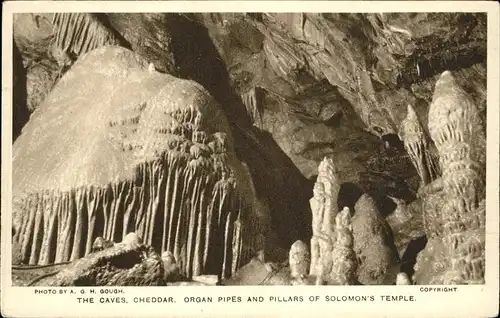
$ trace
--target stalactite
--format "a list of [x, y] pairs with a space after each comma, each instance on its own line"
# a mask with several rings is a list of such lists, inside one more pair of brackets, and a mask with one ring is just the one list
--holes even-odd
[[259, 87], [252, 87], [248, 92], [242, 94], [241, 98], [246, 108], [248, 114], [252, 122], [255, 126], [260, 128], [263, 124], [262, 120], [263, 106], [263, 89]]
[[440, 172], [436, 158], [430, 153], [427, 138], [416, 113], [412, 106], [408, 104], [407, 117], [402, 121], [399, 134], [404, 143], [404, 146], [410, 157], [412, 162], [416, 169], [422, 181], [423, 185], [427, 185], [439, 177]]
[[99, 20], [93, 13], [54, 13], [52, 22], [55, 30], [55, 44], [58, 49], [64, 52], [72, 53], [78, 56], [103, 45], [119, 45], [120, 43], [117, 37], [103, 24]]
[[485, 195], [485, 151], [486, 143], [479, 112], [469, 96], [456, 83], [451, 73], [447, 70], [441, 76], [436, 85], [431, 106], [429, 112], [429, 130], [439, 152], [444, 198], [441, 218], [443, 225], [443, 239], [446, 246], [451, 263], [445, 274], [444, 283], [465, 284], [484, 283], [484, 266], [485, 216], [483, 202]]

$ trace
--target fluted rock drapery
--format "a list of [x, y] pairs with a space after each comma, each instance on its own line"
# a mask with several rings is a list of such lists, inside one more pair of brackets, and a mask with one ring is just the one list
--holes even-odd
[[439, 152], [442, 174], [443, 189], [446, 199], [443, 205], [442, 215], [444, 240], [449, 255], [451, 259], [451, 267], [445, 275], [443, 283], [467, 283], [471, 284], [484, 283], [485, 250], [485, 210], [484, 206], [485, 194], [485, 170], [486, 141], [478, 108], [464, 90], [456, 84], [451, 72], [445, 71], [436, 84], [432, 103], [429, 110], [429, 130]]
[[23, 133], [15, 142], [13, 152], [14, 245], [21, 246], [21, 260], [30, 264], [45, 264], [77, 259], [89, 253], [94, 239], [99, 236], [118, 242], [128, 233], [134, 231], [159, 252], [171, 251], [180, 264], [181, 272], [187, 276], [209, 273], [229, 276], [257, 250], [262, 249], [268, 224], [266, 206], [258, 203], [248, 170], [236, 159], [230, 130], [225, 115], [206, 90], [196, 83], [149, 70], [146, 61], [131, 51], [116, 47], [104, 47], [91, 52], [78, 61], [56, 86], [41, 106], [33, 114]]
[[[436, 191], [442, 191], [441, 200], [434, 198], [439, 208], [426, 208], [424, 212], [424, 221], [427, 225], [425, 230], [431, 239], [419, 256], [415, 268], [415, 275], [417, 284], [484, 284], [485, 256], [485, 165], [486, 143], [482, 121], [479, 110], [468, 95], [456, 82], [450, 71], [444, 71], [436, 84], [432, 103], [429, 110], [429, 132], [439, 152], [439, 161], [442, 172], [441, 178], [428, 185], [422, 192], [424, 195]], [[428, 263], [433, 263], [432, 268], [428, 268]]]

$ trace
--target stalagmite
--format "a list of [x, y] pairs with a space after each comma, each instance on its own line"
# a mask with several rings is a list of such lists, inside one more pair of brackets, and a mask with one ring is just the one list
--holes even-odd
[[403, 272], [400, 273], [399, 272], [396, 278], [396, 285], [412, 285], [410, 279], [409, 279], [407, 274]]
[[325, 158], [320, 164], [318, 168], [318, 176], [313, 191], [314, 195], [310, 202], [312, 213], [312, 224], [313, 236], [311, 239], [311, 274], [322, 280], [322, 272], [328, 272], [331, 265], [331, 253], [335, 239], [334, 232], [334, 227], [335, 217], [337, 213], [337, 201], [340, 188], [340, 183], [336, 174], [336, 169], [331, 159]]
[[292, 280], [292, 284], [297, 285], [301, 285], [305, 284], [305, 280], [309, 272], [310, 261], [310, 257], [309, 250], [306, 244], [302, 241], [298, 240], [291, 246], [289, 254], [289, 261]]
[[415, 111], [411, 105], [408, 105], [407, 116], [402, 122], [400, 127], [399, 136], [404, 141], [404, 146], [410, 157], [413, 164], [417, 170], [423, 184], [426, 185], [438, 178], [440, 172], [439, 171], [437, 160], [432, 155], [429, 151], [428, 141], [422, 126]]
[[442, 239], [447, 249], [447, 254], [451, 262], [444, 275], [443, 282], [447, 284], [484, 284], [485, 215], [483, 201], [485, 197], [485, 165], [486, 143], [479, 111], [465, 91], [457, 85], [451, 73], [447, 70], [441, 76], [436, 85], [431, 106], [429, 112], [429, 130], [439, 152], [442, 175], [443, 192], [445, 197], [441, 213], [441, 221], [443, 225], [443, 235]]
[[346, 206], [342, 211], [337, 214], [335, 221], [335, 227], [336, 239], [332, 254], [332, 268], [327, 279], [327, 284], [334, 285], [353, 285], [357, 283], [357, 262], [356, 255], [353, 249], [353, 240], [351, 219], [349, 210]]
[[[266, 235], [269, 211], [263, 210], [251, 186], [252, 180], [236, 157], [233, 147], [231, 132], [223, 112], [201, 85], [156, 72], [149, 72], [146, 62], [126, 49], [116, 47], [93, 50], [76, 62], [33, 116], [14, 145], [13, 163], [14, 167], [14, 244], [21, 247], [22, 263], [43, 264], [73, 260], [92, 253], [92, 245], [97, 237], [112, 241], [128, 240], [130, 231], [161, 253], [169, 250], [176, 259], [182, 275], [188, 276], [208, 274], [231, 276], [255, 251], [255, 236]], [[78, 100], [74, 103], [74, 91], [66, 88], [72, 85], [76, 87], [89, 86], [80, 92]], [[78, 125], [67, 125], [76, 117], [81, 118]], [[71, 114], [71, 120], [61, 120], [66, 114]]]

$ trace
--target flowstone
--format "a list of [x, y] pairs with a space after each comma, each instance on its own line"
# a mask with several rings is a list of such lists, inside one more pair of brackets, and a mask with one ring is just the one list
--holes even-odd
[[[439, 161], [443, 176], [422, 190], [422, 194], [442, 191], [442, 200], [434, 200], [441, 206], [437, 215], [428, 215], [428, 208], [424, 212], [424, 223], [432, 223], [433, 234], [424, 251], [420, 254], [415, 267], [415, 279], [418, 284], [483, 284], [485, 267], [485, 186], [486, 174], [485, 167], [486, 141], [479, 110], [468, 95], [456, 82], [450, 71], [444, 71], [436, 84], [432, 103], [429, 110], [429, 130], [440, 156]], [[428, 257], [433, 257], [439, 268], [432, 272], [427, 271]], [[435, 251], [438, 245], [439, 253]]]
[[103, 47], [89, 53], [75, 63], [34, 113], [13, 147], [13, 202], [14, 246], [19, 246], [22, 264], [49, 264], [78, 259], [90, 253], [95, 239], [100, 236], [111, 241], [121, 241], [127, 233], [134, 232], [161, 254], [169, 250], [176, 259], [182, 274], [188, 277], [206, 274], [230, 276], [258, 250], [262, 249], [268, 229], [269, 213], [256, 197], [250, 175], [235, 155], [230, 128], [223, 111], [203, 87], [196, 83], [149, 70], [147, 61], [127, 49], [116, 47]]

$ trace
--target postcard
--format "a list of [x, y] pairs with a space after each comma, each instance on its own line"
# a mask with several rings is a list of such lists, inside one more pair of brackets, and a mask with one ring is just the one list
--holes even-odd
[[1, 312], [4, 317], [301, 317], [305, 316], [486, 317], [498, 315], [499, 271], [499, 4], [483, 1], [374, 1], [8, 1], [3, 5], [2, 52]]

